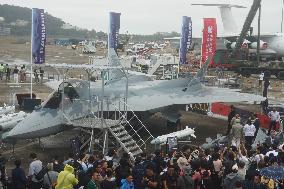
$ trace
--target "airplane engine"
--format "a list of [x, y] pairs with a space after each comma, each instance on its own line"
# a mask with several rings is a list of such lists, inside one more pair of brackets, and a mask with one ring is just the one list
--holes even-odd
[[[268, 47], [268, 43], [261, 40], [260, 41], [260, 49], [262, 50], [266, 50]], [[257, 42], [254, 42], [250, 44], [250, 48], [255, 49], [257, 49]]]
[[230, 47], [231, 49], [235, 49], [236, 45], [236, 42], [232, 42], [234, 43], [231, 43]]
[[[226, 42], [225, 44], [228, 50], [229, 49], [235, 49], [236, 47], [236, 42]], [[247, 48], [249, 48], [249, 45], [251, 42], [247, 40], [245, 40], [241, 46], [242, 49]]]
[[251, 42], [245, 39], [241, 47], [241, 48], [245, 49], [249, 48], [249, 45]]

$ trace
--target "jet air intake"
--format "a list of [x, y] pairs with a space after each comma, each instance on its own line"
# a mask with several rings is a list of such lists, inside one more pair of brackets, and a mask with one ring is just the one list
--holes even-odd
[[[225, 44], [227, 49], [235, 49], [236, 47], [236, 42], [234, 42], [226, 41]], [[244, 49], [249, 48], [249, 45], [251, 42], [247, 40], [245, 40], [242, 45], [241, 48]]]
[[[262, 50], [266, 50], [268, 47], [268, 43], [261, 40], [260, 41], [260, 49]], [[250, 48], [253, 49], [257, 49], [257, 42], [254, 42], [250, 44]]]

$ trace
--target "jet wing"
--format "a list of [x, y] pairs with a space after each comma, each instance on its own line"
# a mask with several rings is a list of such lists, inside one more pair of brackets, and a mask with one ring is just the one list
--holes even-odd
[[149, 91], [143, 91], [138, 95], [134, 95], [127, 98], [127, 103], [133, 111], [146, 111], [167, 106], [177, 104], [205, 103], [222, 102], [251, 102], [256, 101], [258, 102], [266, 100], [264, 97], [258, 95], [243, 93], [241, 93], [236, 90], [227, 89], [223, 88], [209, 87], [203, 87], [202, 89], [195, 91], [187, 91], [183, 92], [181, 88], [178, 92], [165, 91], [157, 92], [157, 90]]
[[62, 80], [51, 80], [49, 81], [44, 83], [44, 85], [45, 85], [51, 89], [53, 90], [57, 90], [59, 87], [59, 85], [64, 81]]

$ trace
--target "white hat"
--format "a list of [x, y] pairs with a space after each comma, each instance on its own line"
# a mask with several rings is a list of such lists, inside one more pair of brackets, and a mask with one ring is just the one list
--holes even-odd
[[236, 163], [232, 168], [233, 171], [238, 171], [238, 167]]
[[279, 150], [282, 150], [284, 144], [280, 144], [282, 145], [279, 145]]

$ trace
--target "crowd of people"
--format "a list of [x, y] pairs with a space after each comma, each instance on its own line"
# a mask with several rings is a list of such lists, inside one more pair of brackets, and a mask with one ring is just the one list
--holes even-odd
[[[280, 189], [284, 188], [284, 180], [268, 178], [261, 174], [260, 170], [266, 167], [278, 167], [284, 165], [284, 152], [283, 139], [284, 133], [281, 133], [282, 139], [275, 138], [276, 131], [272, 129], [264, 144], [258, 144], [256, 148], [251, 148], [251, 141], [255, 139], [244, 139], [249, 136], [240, 137], [240, 141], [236, 142], [236, 138], [233, 137], [231, 142], [227, 145], [216, 145], [206, 149], [201, 148], [188, 145], [183, 145], [177, 150], [169, 151], [166, 155], [160, 150], [156, 150], [153, 154], [144, 152], [138, 156], [133, 160], [127, 152], [120, 155], [116, 150], [110, 149], [107, 155], [97, 154], [83, 154], [75, 159], [72, 153], [65, 160], [61, 160], [56, 155], [46, 166], [37, 157], [36, 153], [30, 153], [31, 162], [27, 173], [21, 168], [21, 160], [15, 160], [15, 167], [12, 171], [10, 182], [6, 185], [14, 189], [38, 189], [42, 188], [51, 189], [70, 189], [74, 188], [97, 189]], [[232, 127], [230, 134], [234, 133], [235, 125], [240, 124], [238, 116], [234, 116], [235, 122]], [[246, 126], [242, 126], [244, 131]], [[251, 133], [252, 138], [255, 133]], [[249, 125], [248, 121], [245, 125]]]
[[81, 154], [75, 157], [71, 152], [66, 160], [56, 156], [49, 162], [42, 162], [34, 152], [30, 154], [31, 161], [28, 172], [22, 168], [20, 159], [15, 161], [15, 166], [10, 175], [5, 175], [5, 171], [4, 160], [0, 160], [1, 182], [5, 187], [15, 189], [80, 189], [188, 189], [284, 189], [284, 178], [277, 174], [274, 179], [263, 174], [261, 170], [265, 168], [276, 168], [284, 165], [284, 131], [277, 133], [276, 126], [280, 120], [280, 114], [274, 109], [269, 112], [270, 124], [264, 144], [257, 143], [256, 147], [252, 147], [260, 128], [260, 122], [255, 114], [252, 115], [245, 121], [236, 111], [235, 107], [231, 106], [231, 111], [228, 117], [228, 128], [227, 133], [228, 143], [224, 144], [216, 144], [204, 149], [198, 146], [186, 145], [181, 146], [177, 149], [169, 150], [166, 154], [161, 150], [157, 150], [153, 153], [147, 152], [143, 152], [134, 159], [127, 153], [119, 153], [114, 149], [110, 149], [106, 155], [98, 153], [92, 154]]
[[[11, 80], [11, 75], [14, 83], [25, 82], [27, 81], [27, 70], [25, 65], [20, 66], [16, 66], [12, 69], [8, 64], [0, 64], [0, 80], [5, 80], [6, 82], [10, 82]], [[33, 71], [34, 77], [34, 81], [37, 83], [43, 83], [44, 71], [41, 67], [38, 69], [39, 68], [35, 68]]]

